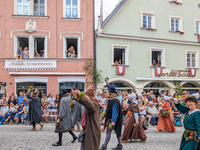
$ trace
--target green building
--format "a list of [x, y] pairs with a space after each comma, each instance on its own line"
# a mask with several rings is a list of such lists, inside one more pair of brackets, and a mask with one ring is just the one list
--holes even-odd
[[[152, 90], [156, 93], [163, 91], [169, 91], [172, 95], [175, 91], [175, 87], [173, 83], [178, 81], [182, 85], [183, 89], [197, 91], [200, 87], [199, 53], [200, 47], [200, 40], [199, 36], [200, 32], [200, 2], [197, 0], [190, 1], [186, 0], [122, 0], [114, 9], [110, 15], [101, 23], [99, 20], [96, 38], [96, 53], [97, 69], [102, 70], [103, 78], [109, 77], [111, 82], [115, 85], [117, 89], [124, 89], [131, 90], [136, 89], [138, 94], [139, 92]], [[102, 91], [105, 87], [105, 82], [97, 86], [97, 91]], [[121, 65], [115, 66], [115, 62], [121, 60]]]

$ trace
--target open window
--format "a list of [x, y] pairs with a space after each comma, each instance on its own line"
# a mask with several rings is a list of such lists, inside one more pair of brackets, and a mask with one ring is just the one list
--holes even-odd
[[23, 37], [18, 37], [17, 41], [18, 39], [17, 46], [17, 50], [22, 50], [24, 55], [23, 54], [23, 58], [29, 58], [29, 38]]
[[65, 57], [68, 58], [77, 58], [78, 56], [78, 39], [66, 39], [66, 44]]
[[120, 65], [125, 65], [125, 49], [119, 48], [114, 48], [114, 62], [113, 63], [117, 64], [118, 63]]
[[161, 49], [151, 48], [151, 66], [156, 67], [158, 67], [165, 66], [164, 59], [164, 51], [165, 53], [164, 49]]
[[34, 57], [43, 57], [44, 59], [45, 53], [44, 55], [45, 50], [44, 52], [45, 45], [44, 47], [45, 43], [45, 38], [35, 38], [34, 41]]

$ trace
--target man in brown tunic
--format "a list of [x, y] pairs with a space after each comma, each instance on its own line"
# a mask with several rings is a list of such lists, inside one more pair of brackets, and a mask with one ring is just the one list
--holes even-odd
[[139, 117], [139, 106], [137, 101], [136, 100], [136, 96], [135, 94], [131, 94], [130, 98], [132, 102], [129, 106], [128, 109], [127, 117], [126, 122], [124, 129], [124, 132], [122, 136], [122, 143], [127, 143], [127, 140], [131, 139], [129, 140], [135, 139], [133, 140], [141, 139], [142, 143], [144, 140], [145, 142], [147, 138], [144, 132], [144, 130], [142, 126], [142, 123], [138, 120], [140, 120]]

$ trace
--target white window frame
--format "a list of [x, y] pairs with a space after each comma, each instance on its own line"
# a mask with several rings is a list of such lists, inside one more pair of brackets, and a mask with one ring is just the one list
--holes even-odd
[[[186, 50], [185, 53], [185, 68], [194, 68], [198, 69], [199, 67], [199, 51], [197, 50]], [[195, 67], [190, 67], [192, 66], [188, 67], [187, 64], [187, 54], [189, 53], [195, 53]]]
[[182, 18], [183, 17], [174, 16], [170, 15], [169, 18], [169, 30], [173, 32], [177, 32], [176, 31], [172, 31], [171, 28], [171, 19], [174, 19], [179, 20], [179, 31], [183, 32]]
[[77, 52], [78, 57], [74, 58], [75, 59], [80, 59], [81, 57], [81, 37], [79, 36], [64, 36], [63, 39], [63, 59], [69, 59], [66, 57], [66, 53], [65, 52], [67, 48], [67, 45], [66, 40], [69, 39], [77, 39], [78, 40], [77, 43], [78, 47]]
[[114, 65], [115, 64], [114, 61], [114, 49], [116, 48], [125, 49], [125, 65], [129, 65], [129, 46], [128, 45], [124, 45], [112, 44], [112, 59], [110, 60], [112, 60], [111, 64]]
[[152, 52], [155, 51], [161, 51], [161, 67], [165, 67], [165, 48], [164, 48], [150, 47], [150, 67], [152, 67]]
[[[28, 1], [29, 5], [29, 10], [28, 15], [33, 15], [34, 17], [34, 0], [30, 0]], [[17, 15], [21, 15], [23, 14], [18, 14], [17, 11], [17, 3], [18, 5], [17, 0], [14, 0], [14, 14]], [[44, 0], [45, 6], [45, 12], [44, 16], [47, 16], [47, 0]], [[35, 15], [38, 16], [43, 16], [41, 15]]]
[[[195, 34], [200, 34], [200, 19], [196, 19], [194, 20], [194, 24], [195, 32], [194, 30]], [[197, 33], [196, 27], [196, 23], [199, 23], [199, 33]]]
[[[155, 23], [155, 13], [147, 12], [141, 11], [141, 28], [143, 28], [143, 21], [143, 16], [151, 16], [152, 17], [152, 21], [151, 24], [152, 22], [152, 27], [150, 28], [155, 29], [156, 28]], [[144, 28], [144, 29], [148, 29], [146, 28]]]
[[35, 57], [34, 56], [34, 38], [45, 38], [44, 49], [44, 57], [37, 57], [40, 58], [47, 58], [47, 52], [48, 54], [47, 49], [47, 36], [45, 35], [14, 35], [14, 58], [16, 58], [18, 47], [19, 49], [18, 44], [18, 38], [24, 38], [22, 37], [27, 38], [29, 38], [29, 48], [28, 46], [29, 54], [29, 58], [37, 58]]
[[[66, 15], [66, 0], [63, 0], [63, 18], [67, 18]], [[80, 17], [81, 12], [80, 14], [81, 8], [81, 1], [80, 0], [76, 0], [79, 2], [77, 2], [78, 6], [77, 5], [78, 9], [78, 13], [77, 18], [81, 18]], [[72, 18], [74, 17], [70, 17], [68, 18]], [[72, 1], [73, 0], [71, 0], [71, 1]], [[72, 15], [72, 12], [71, 13]]]

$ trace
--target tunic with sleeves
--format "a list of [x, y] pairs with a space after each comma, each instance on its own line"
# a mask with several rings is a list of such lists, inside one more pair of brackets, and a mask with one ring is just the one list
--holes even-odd
[[[127, 117], [125, 125], [124, 130], [122, 137], [122, 140], [126, 140], [126, 142], [129, 138], [130, 140], [135, 139], [133, 140], [141, 139], [143, 141], [145, 141], [147, 138], [143, 128], [141, 122], [139, 122], [139, 125], [134, 126], [135, 122], [136, 124], [136, 120], [135, 118], [138, 114], [139, 110], [138, 105], [135, 103], [133, 103], [129, 105], [128, 109], [128, 113], [127, 113], [128, 117]], [[128, 114], [129, 114], [131, 113], [130, 117]]]
[[[191, 112], [188, 111], [190, 111], [189, 108], [184, 105], [179, 103], [180, 104], [175, 104], [176, 108], [181, 112], [184, 114], [185, 114], [184, 123], [184, 127], [187, 131], [188, 130], [196, 131], [197, 135], [196, 139], [197, 141], [200, 137], [200, 110], [197, 109]], [[198, 144], [198, 142], [194, 140], [190, 141], [186, 141], [185, 137], [184, 139], [184, 134], [183, 134], [180, 147], [180, 150], [199, 150], [198, 147], [199, 142]]]

